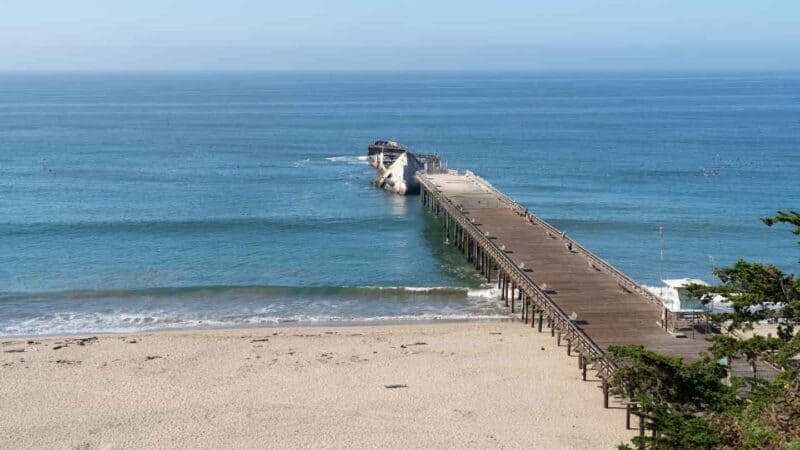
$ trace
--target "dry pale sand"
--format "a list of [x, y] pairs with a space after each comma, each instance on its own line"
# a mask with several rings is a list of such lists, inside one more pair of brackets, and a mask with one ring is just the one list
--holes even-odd
[[521, 324], [507, 322], [329, 328], [236, 329], [105, 335], [82, 342], [75, 337], [4, 341], [0, 347], [0, 448], [210, 448], [365, 447], [578, 448], [611, 448], [633, 436], [624, 426], [625, 414], [623, 409], [604, 409], [598, 382], [581, 382], [575, 357], [568, 357], [546, 333], [539, 334]]

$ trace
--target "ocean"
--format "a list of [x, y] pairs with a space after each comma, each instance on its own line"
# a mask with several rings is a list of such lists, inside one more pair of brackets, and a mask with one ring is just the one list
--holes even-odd
[[393, 138], [418, 151], [440, 153], [451, 168], [472, 170], [642, 283], [654, 285], [661, 278], [694, 277], [712, 281], [711, 270], [740, 258], [768, 262], [797, 273], [800, 253], [796, 238], [786, 228], [763, 226], [759, 218], [800, 205], [800, 73], [493, 73], [471, 72], [351, 73], [186, 73], [0, 73], [0, 336], [129, 331], [170, 328], [302, 325], [507, 317], [490, 286], [486, 286], [458, 252], [446, 243], [436, 221], [422, 212], [418, 197], [397, 197], [369, 185], [375, 174], [365, 161], [367, 143], [377, 138]]

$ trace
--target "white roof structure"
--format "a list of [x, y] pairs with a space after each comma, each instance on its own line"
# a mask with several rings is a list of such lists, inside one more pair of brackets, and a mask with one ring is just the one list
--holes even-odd
[[680, 288], [685, 287], [691, 284], [696, 284], [706, 286], [710, 285], [704, 281], [699, 279], [685, 278], [680, 279], [672, 279], [662, 280], [663, 283], [671, 288]]

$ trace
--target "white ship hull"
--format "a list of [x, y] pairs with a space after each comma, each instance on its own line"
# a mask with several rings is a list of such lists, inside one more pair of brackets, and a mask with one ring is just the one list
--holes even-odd
[[375, 155], [374, 164], [371, 157], [370, 163], [378, 170], [378, 175], [374, 182], [375, 185], [392, 192], [402, 195], [417, 194], [419, 191], [419, 184], [415, 176], [416, 172], [424, 168], [423, 164], [415, 157], [407, 151], [400, 155], [387, 167], [384, 163], [382, 153]]

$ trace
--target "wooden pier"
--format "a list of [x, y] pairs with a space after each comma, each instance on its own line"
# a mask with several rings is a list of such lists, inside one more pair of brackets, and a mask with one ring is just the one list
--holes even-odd
[[610, 345], [640, 344], [651, 350], [689, 360], [696, 359], [709, 345], [702, 334], [696, 337], [671, 335], [666, 329], [664, 308], [659, 299], [629, 277], [511, 199], [471, 172], [461, 173], [451, 172], [437, 174], [419, 173], [422, 204], [441, 219], [449, 240], [465, 253], [466, 257], [489, 281], [496, 282], [501, 290], [501, 298], [513, 313], [520, 313], [522, 320], [542, 332], [544, 325], [560, 346], [565, 345], [568, 353], [577, 355], [579, 369], [586, 380], [587, 366], [595, 370], [603, 383], [605, 404], [608, 405], [607, 378], [616, 369], [605, 353]]

